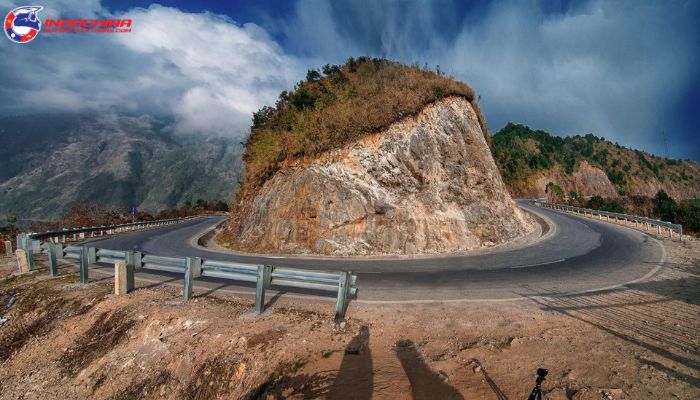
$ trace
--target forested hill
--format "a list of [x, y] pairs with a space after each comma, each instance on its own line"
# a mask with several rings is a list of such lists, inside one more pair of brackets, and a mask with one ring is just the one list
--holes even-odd
[[641, 151], [627, 148], [590, 134], [584, 136], [558, 137], [541, 130], [533, 130], [523, 125], [510, 123], [493, 136], [492, 153], [505, 182], [515, 197], [545, 197], [545, 188], [550, 183], [559, 186], [567, 197], [574, 195], [583, 196], [599, 195], [603, 197], [636, 196], [654, 197], [662, 189], [676, 199], [700, 198], [700, 164], [694, 161], [666, 159]]

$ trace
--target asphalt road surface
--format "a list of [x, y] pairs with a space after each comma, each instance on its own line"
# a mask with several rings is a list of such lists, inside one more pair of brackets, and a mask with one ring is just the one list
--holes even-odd
[[[546, 209], [537, 208], [521, 202], [522, 207], [538, 214], [550, 222], [549, 232], [541, 239], [527, 246], [479, 254], [409, 258], [357, 257], [330, 258], [293, 256], [287, 257], [234, 254], [217, 251], [198, 246], [195, 239], [221, 222], [224, 217], [207, 217], [167, 227], [125, 234], [91, 242], [96, 247], [117, 250], [134, 250], [161, 256], [194, 256], [210, 259], [324, 270], [349, 270], [357, 272], [359, 293], [357, 301], [371, 303], [399, 303], [513, 301], [526, 299], [531, 296], [548, 296], [609, 289], [648, 278], [659, 270], [665, 258], [664, 246], [650, 236], [636, 230], [605, 222]], [[227, 280], [200, 278], [194, 287], [200, 290], [242, 293], [252, 293], [252, 286]], [[138, 272], [136, 278], [156, 283], [181, 284], [182, 276], [158, 272]], [[291, 289], [287, 295], [305, 294]]]

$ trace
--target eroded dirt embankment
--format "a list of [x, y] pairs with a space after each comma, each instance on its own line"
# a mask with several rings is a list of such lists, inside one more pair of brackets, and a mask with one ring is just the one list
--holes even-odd
[[[543, 386], [546, 399], [694, 399], [700, 397], [698, 370], [700, 366], [700, 244], [694, 239], [684, 246], [665, 240], [669, 257], [661, 273], [651, 280], [600, 293], [560, 297], [541, 297], [510, 303], [469, 303], [390, 305], [350, 304], [346, 327], [340, 331], [331, 325], [332, 302], [304, 302], [283, 296], [270, 299], [270, 310], [260, 317], [254, 317], [250, 300], [208, 293], [186, 304], [180, 303], [181, 290], [168, 286], [142, 286], [124, 298], [110, 295], [114, 283], [108, 279], [81, 286], [70, 268], [61, 269], [62, 277], [47, 280], [46, 273], [7, 277], [15, 267], [13, 259], [0, 259], [0, 314], [9, 319], [0, 329], [0, 399], [76, 399], [175, 398], [180, 399], [425, 398], [460, 399], [487, 398], [527, 398], [537, 367], [549, 367], [550, 373]], [[16, 299], [10, 308], [5, 307], [12, 295]]]

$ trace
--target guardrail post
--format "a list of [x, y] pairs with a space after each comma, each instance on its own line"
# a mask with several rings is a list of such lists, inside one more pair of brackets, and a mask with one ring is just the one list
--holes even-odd
[[49, 265], [49, 269], [51, 276], [58, 276], [58, 272], [57, 251], [57, 245], [49, 241], [48, 257]]
[[272, 267], [268, 265], [258, 265], [258, 272], [256, 290], [255, 311], [259, 314], [264, 312], [265, 304], [265, 289], [270, 286]]
[[132, 265], [134, 268], [134, 270], [139, 270], [143, 268], [143, 263], [142, 261], [143, 255], [141, 252], [133, 251], [127, 251], [126, 254], [126, 259], [127, 265]]
[[142, 256], [140, 252], [127, 251], [126, 254], [125, 268], [126, 280], [126, 293], [131, 292], [135, 287], [135, 278], [134, 276], [136, 268], [141, 269], [142, 267]]
[[11, 257], [13, 252], [12, 249], [12, 244], [10, 240], [4, 242], [5, 244], [6, 255], [7, 257]]
[[683, 242], [683, 234], [682, 225], [679, 224], [678, 226], [679, 232], [679, 238], [680, 242]]
[[89, 282], [88, 263], [88, 254], [87, 247], [84, 246], [80, 248], [79, 258], [80, 262], [79, 264], [80, 266], [80, 280], [81, 284], [86, 284]]
[[191, 257], [187, 257], [186, 260], [184, 280], [184, 301], [188, 301], [192, 298], [193, 290], [193, 283], [195, 263], [195, 259]]
[[347, 306], [347, 301], [350, 284], [351, 277], [349, 272], [340, 272], [339, 280], [339, 284], [337, 298], [335, 315], [334, 319], [336, 322], [340, 321], [344, 319], [345, 313]]
[[16, 248], [19, 249], [23, 249], [23, 238], [24, 234], [17, 234], [16, 239]]
[[33, 245], [31, 237], [25, 236], [23, 246], [25, 250], [27, 259], [28, 267], [29, 271], [34, 271], [35, 269], [34, 257], [33, 252]]

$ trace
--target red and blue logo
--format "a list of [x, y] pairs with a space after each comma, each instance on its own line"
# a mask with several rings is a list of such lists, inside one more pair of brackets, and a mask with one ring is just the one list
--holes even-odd
[[7, 14], [4, 24], [5, 35], [12, 41], [18, 43], [27, 43], [33, 40], [41, 30], [42, 23], [36, 14], [44, 8], [40, 6], [22, 6], [14, 9]]

